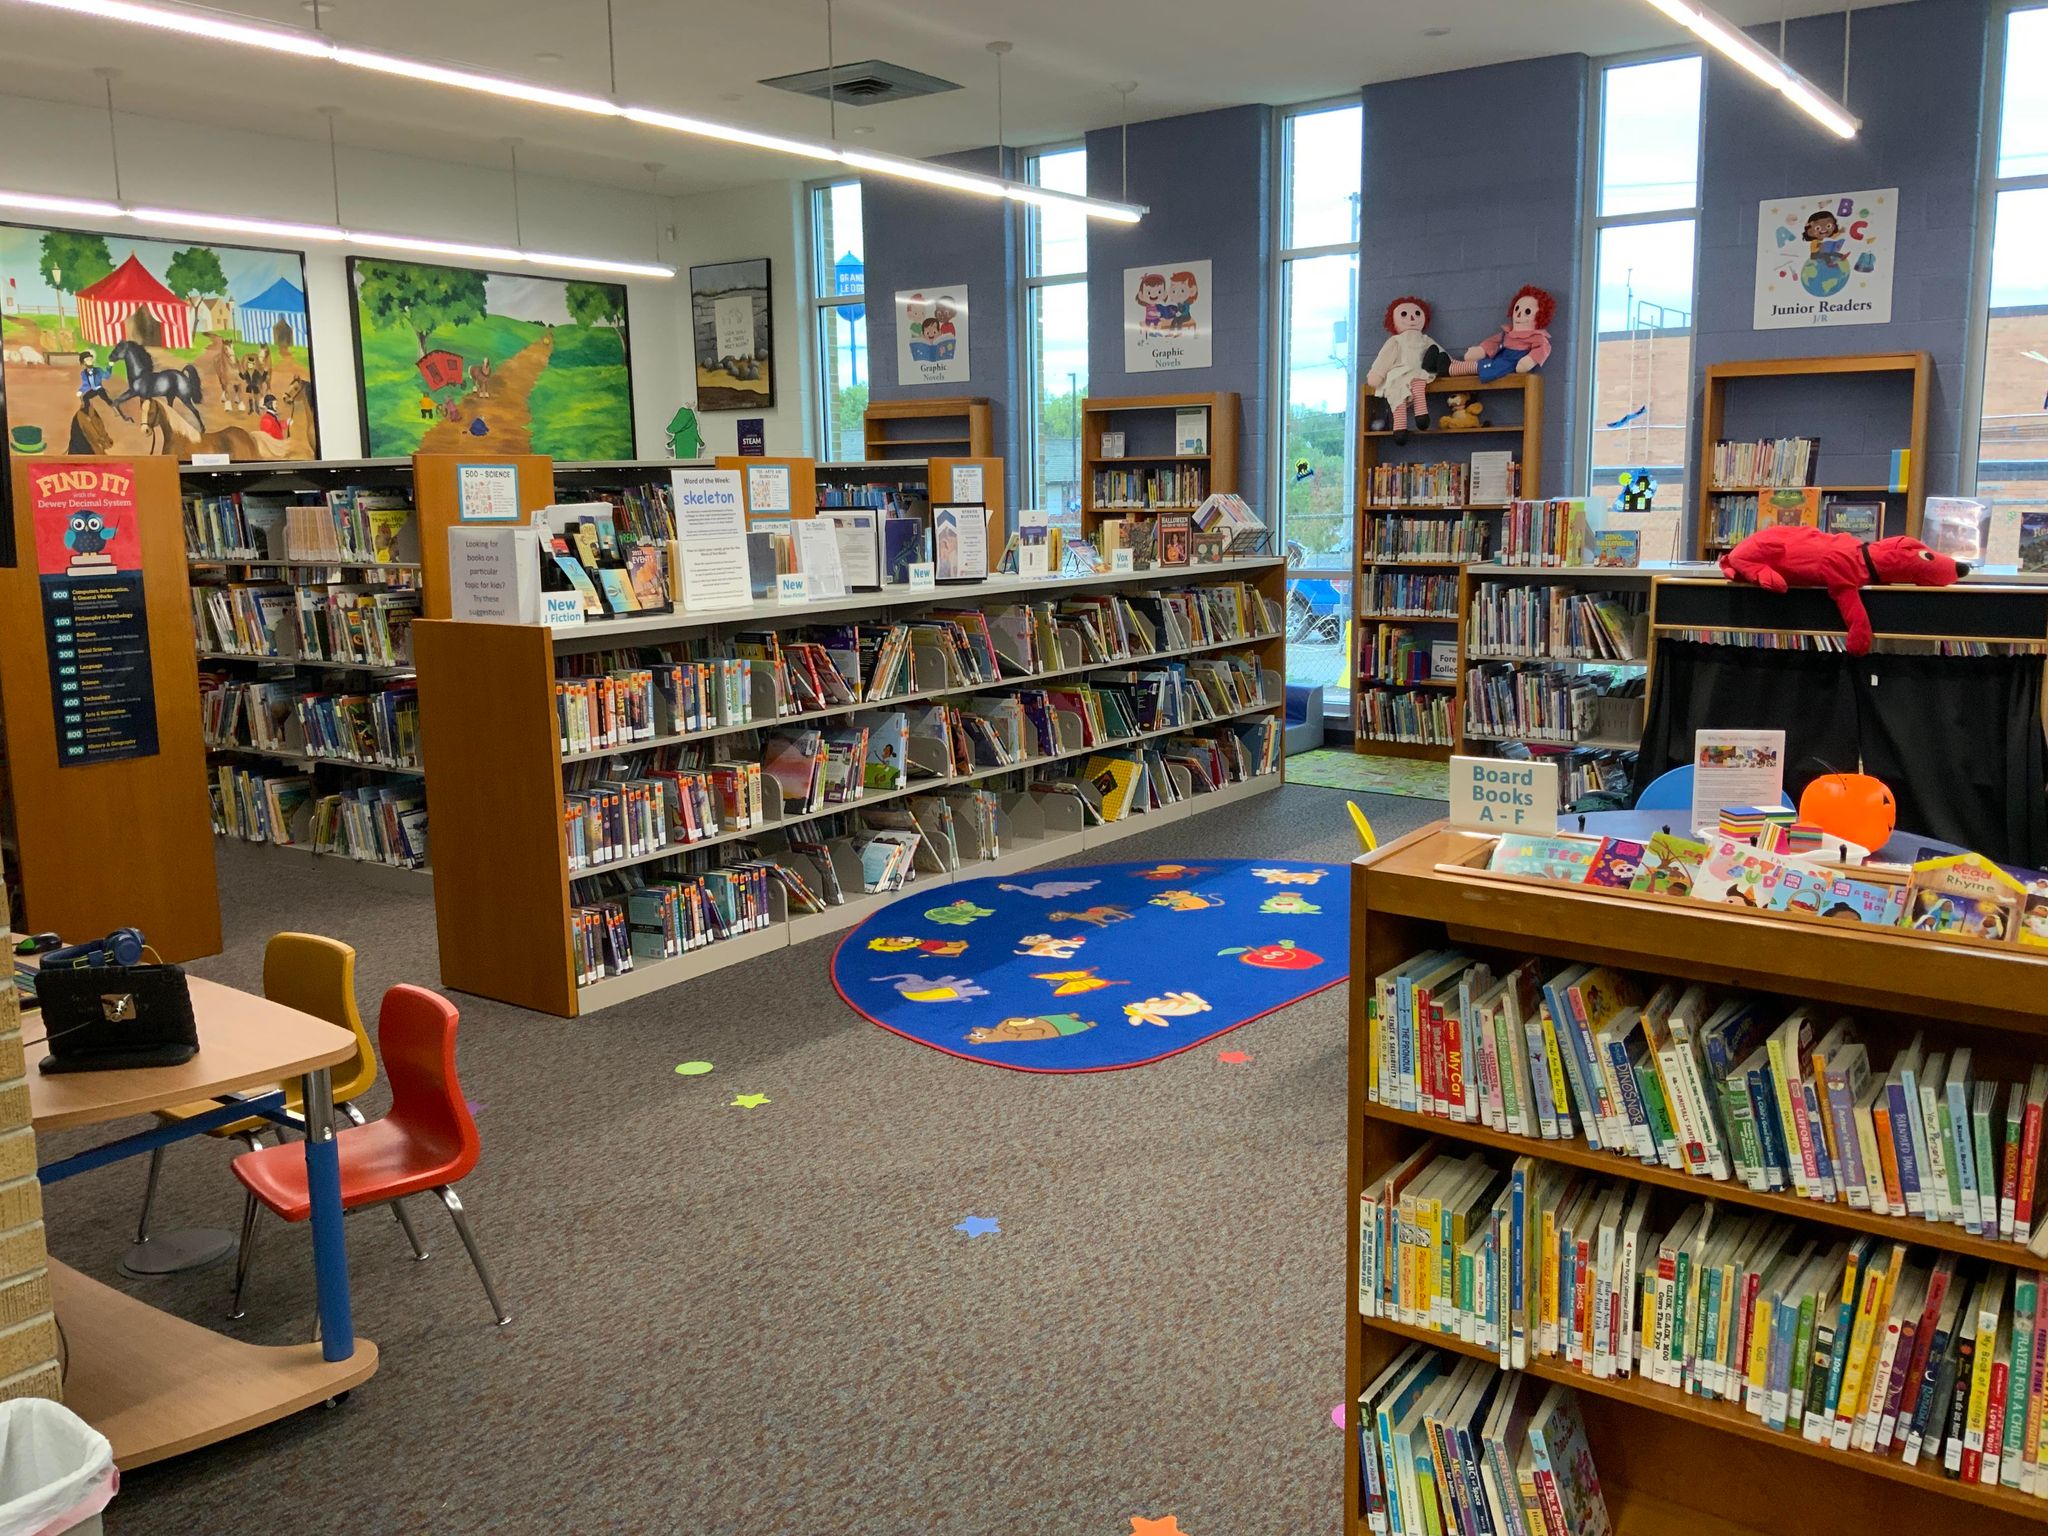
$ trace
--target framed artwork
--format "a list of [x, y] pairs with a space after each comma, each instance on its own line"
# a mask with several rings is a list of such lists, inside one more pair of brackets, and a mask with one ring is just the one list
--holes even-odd
[[309, 460], [320, 456], [312, 344], [302, 256], [297, 251], [152, 239], [34, 226], [0, 225], [0, 371], [5, 377], [7, 449], [15, 456], [82, 454], [224, 454], [234, 461]]
[[623, 284], [508, 274], [352, 255], [347, 265], [366, 454], [375, 457], [437, 452], [493, 454], [534, 453], [571, 461], [633, 458], [635, 450], [627, 289]]
[[699, 411], [731, 411], [764, 409], [775, 406], [769, 258], [755, 258], [689, 268], [693, 347]]

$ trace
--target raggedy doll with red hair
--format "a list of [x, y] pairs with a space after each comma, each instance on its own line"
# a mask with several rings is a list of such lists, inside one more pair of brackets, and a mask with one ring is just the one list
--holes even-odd
[[1434, 348], [1423, 364], [1436, 376], [1475, 377], [1484, 382], [1501, 378], [1512, 372], [1531, 373], [1542, 367], [1552, 352], [1548, 327], [1555, 315], [1556, 301], [1548, 292], [1534, 285], [1523, 285], [1510, 300], [1507, 323], [1497, 333], [1467, 350], [1463, 359], [1453, 360], [1440, 348]]
[[[1390, 421], [1397, 442], [1405, 441], [1411, 409], [1417, 430], [1427, 430], [1430, 425], [1425, 391], [1432, 374], [1424, 361], [1429, 353], [1442, 351], [1426, 332], [1431, 316], [1430, 305], [1419, 297], [1401, 296], [1390, 302], [1382, 319], [1389, 336], [1366, 375], [1367, 387], [1391, 409]], [[1370, 425], [1382, 430], [1383, 410], [1374, 408]]]

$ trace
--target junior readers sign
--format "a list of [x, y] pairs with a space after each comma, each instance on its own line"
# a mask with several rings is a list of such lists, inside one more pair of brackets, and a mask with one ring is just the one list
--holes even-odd
[[1894, 188], [1766, 200], [1760, 207], [1753, 329], [1885, 324], [1890, 321], [1899, 191]]

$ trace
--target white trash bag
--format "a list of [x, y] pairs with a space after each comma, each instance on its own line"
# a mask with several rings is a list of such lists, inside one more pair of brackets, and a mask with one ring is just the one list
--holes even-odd
[[120, 1482], [109, 1441], [68, 1408], [49, 1399], [25, 1398], [0, 1403], [0, 1536], [55, 1536], [89, 1521], [98, 1529], [97, 1515], [114, 1496]]

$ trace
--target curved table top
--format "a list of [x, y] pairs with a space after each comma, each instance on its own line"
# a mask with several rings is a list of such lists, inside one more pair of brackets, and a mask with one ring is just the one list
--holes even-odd
[[95, 1124], [239, 1091], [269, 1087], [318, 1067], [337, 1065], [354, 1057], [356, 1042], [352, 1032], [260, 996], [196, 977], [187, 977], [200, 1048], [188, 1062], [173, 1066], [49, 1075], [39, 1069], [48, 1048], [40, 1041], [24, 1041], [32, 1122], [38, 1132]]

